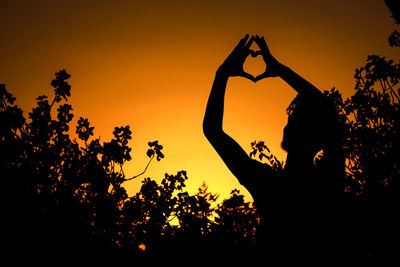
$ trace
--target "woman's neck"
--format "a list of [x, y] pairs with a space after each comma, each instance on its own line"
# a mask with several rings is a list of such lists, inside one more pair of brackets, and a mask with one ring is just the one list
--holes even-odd
[[301, 151], [297, 152], [288, 152], [285, 167], [285, 171], [290, 175], [295, 175], [295, 176], [303, 174], [308, 173], [312, 170], [313, 166], [313, 158], [314, 160], [312, 153], [308, 153], [307, 151], [303, 150]]

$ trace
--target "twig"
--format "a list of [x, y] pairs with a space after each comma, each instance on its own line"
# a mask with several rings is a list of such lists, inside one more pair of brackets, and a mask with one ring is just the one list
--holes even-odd
[[146, 166], [143, 172], [130, 178], [125, 179], [125, 181], [133, 180], [134, 179], [144, 174], [147, 170], [150, 164], [154, 157], [154, 154], [153, 154]]
[[396, 97], [399, 102], [400, 102], [400, 98], [399, 97], [393, 88], [390, 84], [386, 78], [385, 81], [387, 84], [389, 88], [391, 93]]

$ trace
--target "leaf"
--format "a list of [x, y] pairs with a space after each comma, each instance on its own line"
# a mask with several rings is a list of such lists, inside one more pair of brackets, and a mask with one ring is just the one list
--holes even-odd
[[149, 149], [147, 151], [147, 155], [150, 159], [154, 154], [155, 153], [154, 150], [150, 149]]

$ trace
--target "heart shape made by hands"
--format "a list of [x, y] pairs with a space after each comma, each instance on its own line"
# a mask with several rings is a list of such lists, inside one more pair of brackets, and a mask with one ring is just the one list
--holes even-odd
[[[255, 78], [262, 74], [266, 71], [266, 65], [262, 56], [261, 55], [261, 50], [259, 50], [255, 51], [250, 49], [250, 53], [245, 62], [244, 63], [243, 68], [245, 72], [249, 74]], [[255, 80], [252, 81], [255, 82]]]

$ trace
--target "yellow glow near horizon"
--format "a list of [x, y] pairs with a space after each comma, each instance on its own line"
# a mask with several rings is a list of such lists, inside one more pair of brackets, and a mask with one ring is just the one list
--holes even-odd
[[[396, 28], [383, 1], [311, 1], [213, 1], [133, 1], [75, 1], [59, 2], [42, 1], [2, 1], [0, 5], [0, 46], [0, 82], [6, 84], [9, 91], [17, 97], [17, 103], [28, 113], [38, 95], [51, 95], [50, 82], [55, 72], [65, 68], [71, 75], [72, 95], [70, 102], [74, 109], [74, 124], [80, 116], [87, 118], [95, 128], [95, 137], [101, 136], [101, 141], [110, 140], [114, 126], [130, 125], [133, 133], [132, 148], [133, 160], [125, 165], [125, 173], [130, 176], [140, 173], [147, 163], [146, 151], [148, 141], [158, 140], [164, 146], [165, 160], [154, 162], [144, 176], [160, 180], [166, 173], [174, 173], [183, 169], [189, 173], [188, 190], [194, 193], [204, 180], [212, 193], [220, 193], [222, 199], [228, 196], [231, 190], [238, 188], [250, 199], [249, 195], [229, 172], [202, 133], [202, 120], [215, 71], [245, 33], [264, 35], [273, 54], [279, 59], [322, 90], [328, 90], [335, 86], [347, 97], [352, 93], [354, 69], [363, 65], [368, 54], [381, 54], [393, 58], [396, 52], [387, 45], [387, 36]], [[280, 148], [283, 128], [286, 122], [285, 109], [295, 95], [293, 90], [277, 78], [265, 80], [256, 83], [240, 78], [229, 79], [226, 99], [224, 129], [249, 152], [252, 140], [263, 140], [280, 159], [284, 160], [286, 154]], [[134, 194], [140, 186], [142, 178], [125, 183], [129, 194]], [[248, 68], [248, 72], [259, 72], [259, 56]]]

